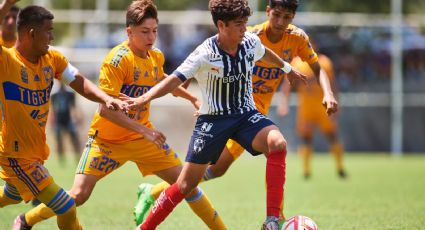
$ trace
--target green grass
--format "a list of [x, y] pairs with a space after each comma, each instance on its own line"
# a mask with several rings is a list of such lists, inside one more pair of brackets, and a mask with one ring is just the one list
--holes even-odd
[[[310, 216], [323, 230], [368, 229], [424, 229], [425, 217], [425, 155], [406, 156], [398, 159], [393, 158], [386, 154], [361, 155], [353, 154], [345, 156], [349, 178], [344, 181], [337, 177], [333, 160], [329, 155], [318, 155], [314, 156], [312, 176], [308, 182], [301, 177], [301, 161], [294, 155], [289, 156], [287, 162], [288, 168], [285, 195], [285, 212], [287, 217], [299, 214]], [[265, 217], [264, 157], [252, 157], [246, 156], [236, 162], [225, 177], [201, 185], [220, 213], [229, 229], [259, 229]], [[129, 163], [111, 175], [99, 182], [89, 201], [78, 209], [78, 216], [86, 229], [134, 229], [132, 210], [136, 197], [136, 186], [142, 182], [157, 182], [156, 177], [142, 178], [133, 163]], [[181, 204], [158, 229], [206, 229], [202, 222], [194, 216], [186, 204]], [[58, 183], [66, 188], [72, 186], [74, 166], [70, 161], [66, 167], [61, 167], [54, 158], [45, 164]], [[28, 204], [21, 204], [0, 209], [0, 229], [9, 229], [15, 216], [32, 207]], [[32, 229], [56, 229], [55, 218], [38, 225]]]

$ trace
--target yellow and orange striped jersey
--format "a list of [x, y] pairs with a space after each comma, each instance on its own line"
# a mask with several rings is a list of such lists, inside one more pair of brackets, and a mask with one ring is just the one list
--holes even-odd
[[[104, 60], [100, 71], [99, 84], [100, 88], [110, 95], [117, 96], [121, 93], [125, 94], [130, 97], [138, 97], [142, 95], [163, 79], [164, 75], [163, 68], [164, 60], [164, 56], [162, 52], [155, 48], [148, 51], [148, 58], [144, 59], [135, 55], [128, 46], [128, 41], [125, 41], [112, 49]], [[102, 117], [96, 112], [89, 131], [89, 135], [93, 135], [97, 132], [97, 137], [116, 143], [138, 139], [143, 137], [142, 135], [117, 125]], [[149, 110], [150, 106], [148, 103], [145, 108], [139, 115], [139, 122], [149, 127], [152, 127], [149, 118]], [[128, 115], [132, 118], [136, 117], [135, 111], [130, 111]]]
[[[281, 58], [289, 63], [290, 63], [293, 58], [299, 56], [302, 60], [311, 64], [316, 62], [318, 60], [317, 55], [313, 49], [306, 34], [302, 29], [290, 24], [284, 33], [283, 37], [279, 42], [273, 43], [269, 41], [266, 34], [269, 22], [265, 22], [248, 28], [249, 30], [257, 33], [263, 45], [274, 51]], [[255, 66], [253, 72], [253, 92], [254, 100], [259, 111], [265, 115], [268, 111], [272, 98], [284, 76], [284, 72], [279, 68], [273, 67], [273, 65], [260, 61], [258, 61]]]
[[[323, 92], [313, 72], [308, 63], [304, 62], [300, 58], [295, 58], [291, 64], [295, 68], [300, 72], [304, 74], [308, 77], [308, 84], [298, 84], [297, 89], [298, 103], [298, 107], [299, 113], [304, 113], [323, 112], [324, 114], [324, 109], [321, 102], [323, 98]], [[321, 54], [318, 56], [318, 60], [321, 67], [327, 74], [332, 85], [334, 79], [333, 64], [329, 58]]]
[[68, 65], [68, 61], [58, 51], [49, 50], [47, 54], [39, 58], [37, 65], [26, 60], [15, 48], [7, 49], [3, 47], [0, 57], [1, 86], [0, 99], [3, 105], [3, 114], [4, 118], [2, 128], [2, 141], [0, 144], [0, 157], [22, 158], [30, 160], [46, 160], [49, 154], [49, 150], [46, 141], [45, 127], [49, 110], [49, 100], [54, 78], [60, 79], [62, 73]]

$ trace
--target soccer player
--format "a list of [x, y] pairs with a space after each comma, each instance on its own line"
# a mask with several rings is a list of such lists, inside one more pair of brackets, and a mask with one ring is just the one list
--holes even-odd
[[[308, 37], [304, 31], [291, 23], [295, 15], [298, 4], [298, 0], [269, 0], [266, 10], [268, 20], [260, 24], [247, 29], [256, 33], [264, 46], [274, 51], [279, 57], [288, 62], [297, 56], [308, 63], [314, 71], [314, 75], [319, 82], [324, 94], [317, 96], [317, 100], [322, 100], [327, 107], [321, 110], [323, 115], [333, 113], [336, 109], [336, 101], [333, 95], [326, 72], [322, 71], [317, 56], [310, 43]], [[258, 111], [264, 115], [268, 113], [272, 98], [285, 75], [284, 71], [274, 65], [261, 60], [256, 62], [252, 72], [253, 74], [252, 86], [253, 90], [253, 98]], [[231, 138], [227, 143], [220, 157], [216, 163], [209, 166], [202, 180], [209, 180], [223, 175], [234, 161], [244, 152], [244, 148]], [[135, 216], [144, 216], [144, 212], [137, 212], [139, 210], [147, 211], [162, 190], [169, 186], [164, 182], [153, 186], [149, 184], [141, 184], [139, 187], [139, 199], [136, 208]], [[281, 219], [285, 219], [282, 213]]]
[[[177, 182], [169, 187], [160, 195], [146, 220], [138, 228], [143, 229], [155, 229], [169, 214], [174, 208], [199, 182], [204, 175], [209, 164], [214, 164], [218, 159], [228, 139], [234, 139], [253, 155], [258, 155], [262, 153], [267, 157], [266, 173], [267, 195], [267, 218], [263, 225], [263, 229], [278, 229], [285, 176], [286, 141], [274, 123], [256, 109], [252, 95], [252, 72], [256, 61], [261, 60], [269, 63], [288, 74], [291, 82], [298, 78], [304, 80], [306, 76], [301, 75], [269, 49], [264, 47], [256, 34], [246, 32], [246, 24], [251, 12], [246, 0], [209, 0], [209, 7], [214, 23], [218, 29], [218, 34], [205, 40], [177, 69], [171, 76], [134, 101], [129, 101], [132, 107], [141, 107], [152, 100], [169, 92], [187, 79], [196, 78], [201, 89], [203, 97], [203, 103], [190, 142], [185, 164]], [[336, 110], [336, 102], [332, 102], [331, 110]]]
[[[61, 53], [49, 49], [49, 45], [53, 38], [53, 15], [43, 7], [35, 6], [28, 6], [20, 11], [17, 20], [17, 40], [15, 46], [10, 49], [0, 46], [0, 99], [2, 103], [4, 121], [2, 125], [2, 133], [0, 145], [0, 177], [5, 181], [5, 185], [0, 187], [0, 207], [19, 203], [23, 200], [27, 202], [36, 198], [52, 209], [57, 216], [57, 224], [60, 229], [82, 229], [76, 215], [76, 207], [74, 199], [58, 185], [54, 181], [48, 170], [44, 166], [44, 161], [48, 158], [49, 149], [46, 143], [45, 127], [49, 110], [50, 92], [55, 78], [67, 83], [75, 90], [86, 98], [102, 104], [111, 109], [125, 109], [126, 104], [109, 96], [80, 74], [78, 70], [69, 63]], [[25, 218], [18, 218], [14, 221], [18, 223], [25, 222]]]
[[[97, 182], [123, 165], [128, 161], [134, 162], [144, 176], [155, 174], [168, 183], [174, 183], [182, 169], [181, 162], [171, 147], [164, 143], [165, 139], [162, 133], [152, 130], [153, 126], [149, 119], [150, 105], [146, 103], [141, 112], [129, 111], [127, 115], [117, 111], [110, 111], [101, 106], [100, 112], [96, 113], [92, 122], [89, 132], [89, 139], [77, 168], [73, 186], [70, 191], [71, 196], [75, 199], [77, 206], [84, 204], [89, 198]], [[100, 72], [99, 87], [111, 96], [117, 97], [120, 93], [125, 94], [126, 98], [142, 96], [155, 85], [169, 78], [163, 72], [164, 57], [161, 51], [153, 47], [157, 36], [158, 19], [156, 7], [151, 0], [138, 0], [131, 3], [127, 9], [126, 22], [128, 39], [112, 49], [104, 60]], [[186, 200], [194, 211], [210, 229], [226, 229], [225, 225], [207, 197], [198, 187], [186, 195]], [[27, 219], [27, 226], [32, 226], [38, 222], [53, 216], [54, 212], [43, 204], [24, 214]], [[198, 106], [198, 99], [182, 88], [178, 88], [172, 92], [178, 96], [184, 97]]]
[[[320, 100], [323, 96], [323, 93], [318, 84], [314, 80], [314, 73], [310, 65], [298, 58], [297, 58], [292, 61], [292, 65], [306, 75], [310, 84], [306, 85], [295, 85], [297, 91], [298, 101], [298, 108], [296, 120], [296, 129], [298, 134], [302, 141], [302, 143], [298, 148], [299, 154], [303, 160], [303, 174], [305, 179], [308, 179], [311, 175], [311, 168], [310, 163], [313, 149], [312, 145], [313, 133], [315, 127], [318, 127], [321, 132], [326, 136], [330, 144], [330, 152], [334, 155], [336, 162], [337, 172], [340, 178], [346, 178], [346, 173], [343, 166], [343, 147], [337, 135], [337, 124], [334, 116], [327, 116], [323, 111], [323, 107]], [[322, 54], [317, 56], [321, 67], [327, 74], [332, 83], [334, 81], [334, 74], [331, 60], [326, 56]], [[289, 96], [289, 85], [284, 83], [282, 92], [286, 92], [285, 100], [278, 107], [278, 115], [283, 116], [287, 115], [288, 107], [287, 99]]]

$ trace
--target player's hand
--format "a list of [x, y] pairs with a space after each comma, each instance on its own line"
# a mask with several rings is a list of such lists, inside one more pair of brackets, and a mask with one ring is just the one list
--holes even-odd
[[132, 109], [138, 111], [143, 111], [147, 103], [143, 95], [136, 98], [132, 98], [127, 96], [128, 95], [120, 94], [118, 98], [126, 102], [127, 102], [129, 109]]
[[334, 96], [332, 95], [325, 95], [323, 98], [322, 103], [326, 110], [326, 112], [328, 115], [328, 116], [333, 114], [337, 112], [338, 110], [338, 104]]
[[106, 108], [107, 108], [111, 110], [117, 111], [118, 110], [124, 111], [126, 113], [128, 110], [128, 103], [124, 101], [117, 99], [118, 98], [108, 97], [110, 98], [106, 99], [105, 104]]
[[287, 75], [288, 80], [291, 86], [294, 86], [296, 81], [299, 80], [300, 80], [305, 84], [307, 84], [307, 76], [299, 72], [294, 69], [292, 69]]
[[195, 117], [201, 116], [200, 115], [200, 111], [198, 110], [196, 110], [193, 115]]
[[147, 129], [143, 134], [145, 138], [146, 138], [154, 143], [158, 148], [162, 148], [162, 147], [165, 143], [166, 139], [165, 135], [159, 131], [152, 129]]

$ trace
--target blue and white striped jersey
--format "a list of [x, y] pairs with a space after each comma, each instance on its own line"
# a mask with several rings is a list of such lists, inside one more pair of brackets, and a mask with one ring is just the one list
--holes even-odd
[[256, 34], [248, 32], [246, 32], [242, 42], [239, 45], [236, 56], [232, 56], [219, 48], [216, 35], [207, 39], [193, 51], [179, 67], [172, 73], [177, 76], [183, 81], [192, 78], [196, 79], [201, 89], [203, 99], [200, 114], [219, 115], [241, 114], [256, 109], [252, 94], [252, 70], [256, 61], [262, 58], [265, 53], [265, 48]]

